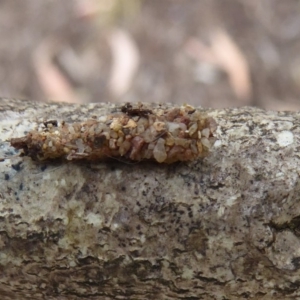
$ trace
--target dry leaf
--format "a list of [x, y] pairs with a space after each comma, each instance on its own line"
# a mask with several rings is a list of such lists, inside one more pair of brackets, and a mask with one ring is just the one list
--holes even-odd
[[230, 36], [224, 30], [216, 30], [211, 36], [211, 43], [209, 47], [203, 43], [198, 39], [194, 38], [190, 39], [186, 45], [185, 49], [187, 53], [195, 59], [201, 62], [206, 62], [217, 66], [226, 72], [228, 76], [230, 84], [236, 95], [239, 99], [243, 101], [243, 105], [249, 104], [248, 101], [250, 99], [252, 91], [249, 67], [246, 59], [242, 52]]
[[47, 98], [56, 101], [71, 103], [80, 103], [80, 101], [74, 92], [73, 88], [68, 80], [61, 72], [52, 60], [55, 54], [55, 50], [57, 46], [57, 42], [51, 39], [47, 39], [42, 42], [35, 51], [33, 55], [33, 62], [38, 80]]
[[140, 60], [139, 52], [135, 42], [132, 38], [126, 31], [120, 30], [114, 30], [109, 36], [109, 44], [111, 48], [113, 60], [111, 70], [111, 74], [109, 82], [109, 89], [113, 96], [118, 97], [122, 96], [127, 92], [131, 85], [135, 74], [138, 68]]

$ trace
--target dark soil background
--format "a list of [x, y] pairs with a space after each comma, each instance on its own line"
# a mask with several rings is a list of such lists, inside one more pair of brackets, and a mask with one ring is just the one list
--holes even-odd
[[187, 103], [207, 107], [229, 107], [249, 105], [276, 110], [300, 110], [300, 0], [118, 0], [0, 0], [0, 96], [6, 97], [30, 99], [42, 101], [48, 100], [69, 102], [144, 101]]

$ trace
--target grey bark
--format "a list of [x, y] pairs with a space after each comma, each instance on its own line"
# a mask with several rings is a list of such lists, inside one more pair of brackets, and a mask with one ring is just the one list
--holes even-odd
[[87, 105], [83, 106], [33, 103], [16, 100], [1, 99], [0, 104], [0, 158], [6, 158], [0, 165], [0, 299], [219, 299], [300, 299], [300, 223], [299, 182], [300, 114], [288, 112], [268, 112], [253, 108], [214, 110], [207, 111], [218, 123], [216, 135], [217, 140], [208, 157], [194, 162], [165, 165], [144, 162], [133, 164], [116, 161], [95, 163], [35, 162], [26, 157], [19, 157], [9, 143], [8, 139], [22, 136], [40, 122], [51, 119], [70, 121], [82, 120], [92, 115], [105, 113], [113, 108], [112, 104]]

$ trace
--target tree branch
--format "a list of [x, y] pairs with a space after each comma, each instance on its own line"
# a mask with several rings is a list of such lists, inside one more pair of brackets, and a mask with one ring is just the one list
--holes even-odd
[[177, 162], [168, 165], [151, 162], [130, 163], [117, 160], [102, 162], [33, 161], [28, 157], [20, 157], [15, 149], [9, 144], [9, 139], [23, 136], [42, 122], [52, 120], [71, 122], [84, 121], [92, 115], [104, 115], [115, 109], [113, 104], [89, 104], [82, 106], [63, 104], [48, 104], [2, 99], [0, 103], [0, 158], [4, 159], [0, 164], [0, 289], [1, 299], [104, 299], [295, 299], [300, 296], [300, 255], [299, 154], [300, 144], [299, 113], [283, 112], [268, 112], [254, 108], [207, 110], [208, 116], [214, 118], [218, 125], [215, 135], [216, 140], [207, 158], [186, 162]]

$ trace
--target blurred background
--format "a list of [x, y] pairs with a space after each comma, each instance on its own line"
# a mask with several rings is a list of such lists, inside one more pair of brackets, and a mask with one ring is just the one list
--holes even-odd
[[94, 102], [152, 101], [159, 102], [188, 103], [199, 106], [218, 108], [249, 105], [274, 110], [300, 110], [300, 0], [112, 0], [0, 0], [0, 96], [44, 101], [49, 100], [81, 103]]

